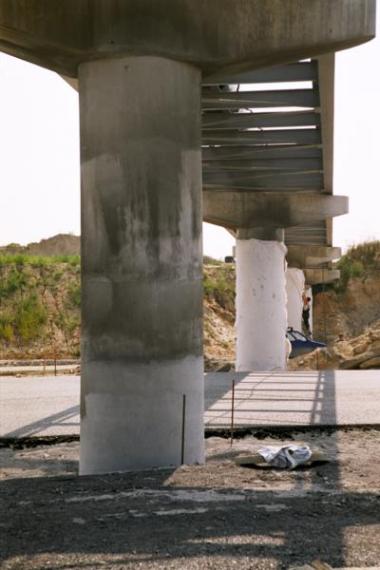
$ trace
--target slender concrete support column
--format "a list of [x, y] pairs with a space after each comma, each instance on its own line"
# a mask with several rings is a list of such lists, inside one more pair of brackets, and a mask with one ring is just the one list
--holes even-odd
[[287, 323], [286, 308], [285, 269], [285, 258], [286, 248], [283, 243], [276, 241], [266, 241], [255, 239], [237, 239], [236, 246], [236, 269], [237, 273], [236, 300], [237, 354], [236, 369], [240, 371], [286, 369], [286, 347], [285, 340]]
[[302, 310], [303, 306], [302, 295], [304, 291], [305, 279], [303, 271], [299, 269], [288, 267], [286, 271], [286, 282], [287, 304], [287, 317], [288, 326], [294, 328], [295, 330], [302, 331]]
[[[80, 65], [79, 76], [81, 127], [82, 191], [82, 283], [83, 289], [82, 330], [81, 443], [80, 474], [86, 474], [181, 464], [182, 450], [185, 463], [203, 462], [202, 260], [201, 241], [200, 71], [190, 65], [155, 57], [126, 57], [91, 62]], [[184, 411], [183, 394], [187, 397]]]

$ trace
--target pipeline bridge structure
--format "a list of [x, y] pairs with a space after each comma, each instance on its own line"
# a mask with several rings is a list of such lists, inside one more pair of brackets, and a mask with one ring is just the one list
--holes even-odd
[[[341, 252], [332, 243], [332, 218], [348, 212], [348, 198], [333, 193], [334, 52], [369, 41], [375, 34], [375, 0], [115, 0], [0, 0], [0, 50], [58, 73], [79, 90], [81, 151], [82, 345], [80, 474], [87, 474], [202, 462], [204, 458], [204, 395], [202, 313], [202, 220], [226, 227], [236, 238], [237, 290], [237, 370], [272, 370], [286, 367], [286, 325], [298, 326], [302, 309], [300, 294], [305, 286], [334, 280], [338, 276], [331, 263]], [[179, 453], [185, 420], [186, 447]]]

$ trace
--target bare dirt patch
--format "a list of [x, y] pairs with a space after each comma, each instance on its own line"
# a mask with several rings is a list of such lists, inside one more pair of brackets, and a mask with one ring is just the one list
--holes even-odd
[[[337, 568], [347, 566], [377, 566], [380, 561], [380, 480], [378, 474], [380, 439], [378, 430], [352, 430], [300, 432], [261, 439], [249, 436], [231, 443], [216, 436], [207, 440], [208, 460], [204, 466], [184, 466], [180, 468], [77, 478], [78, 460], [78, 442], [22, 449], [0, 448], [0, 569], [126, 568], [211, 569], [280, 569], [321, 559]], [[238, 467], [233, 460], [236, 455], [269, 444], [278, 444], [302, 440], [324, 451], [330, 458], [330, 463], [292, 472]]]

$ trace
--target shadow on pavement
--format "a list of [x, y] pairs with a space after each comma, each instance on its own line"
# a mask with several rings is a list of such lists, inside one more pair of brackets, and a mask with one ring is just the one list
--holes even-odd
[[[34, 435], [39, 435], [44, 431], [54, 427], [62, 426], [67, 427], [73, 426], [78, 427], [79, 425], [79, 405], [75, 405], [59, 412], [43, 418], [37, 421], [25, 425], [13, 431], [4, 434], [1, 439], [12, 438], [30, 437]], [[74, 422], [72, 418], [78, 418]]]

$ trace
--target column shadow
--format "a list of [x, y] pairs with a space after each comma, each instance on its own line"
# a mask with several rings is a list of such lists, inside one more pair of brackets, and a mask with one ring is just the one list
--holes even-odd
[[79, 404], [68, 408], [57, 413], [47, 416], [36, 421], [25, 425], [15, 430], [6, 433], [0, 438], [3, 440], [30, 437], [37, 435], [41, 436], [41, 432], [48, 430], [54, 427], [71, 426], [79, 427], [80, 424], [79, 419]]

